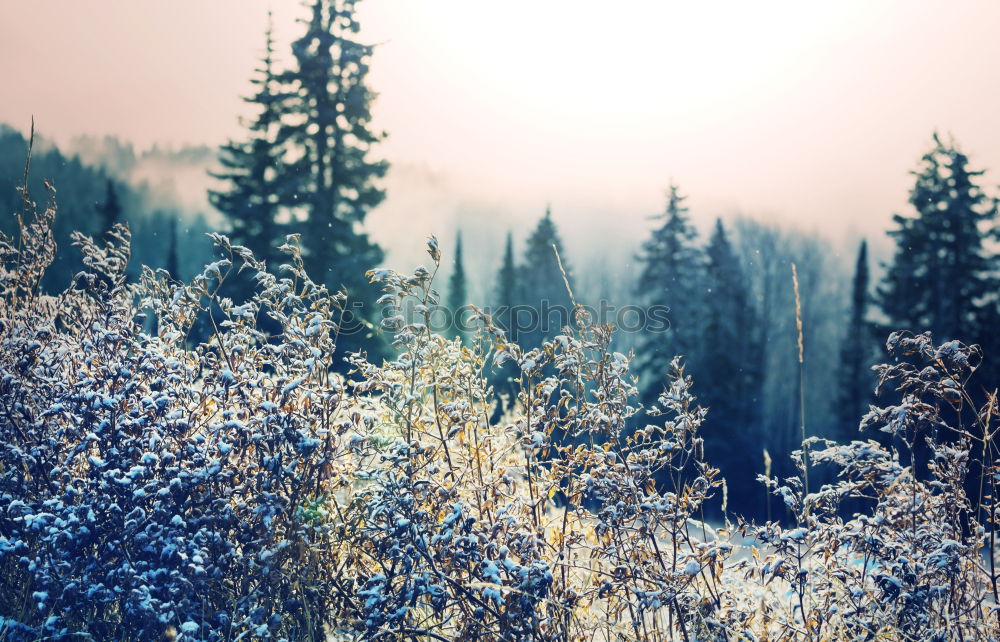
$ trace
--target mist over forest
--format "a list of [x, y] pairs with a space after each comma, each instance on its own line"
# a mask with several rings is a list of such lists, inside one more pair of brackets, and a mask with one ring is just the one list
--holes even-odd
[[[388, 261], [403, 264], [420, 263], [423, 252], [404, 222], [420, 220], [428, 232], [447, 238], [447, 232], [461, 229], [470, 250], [466, 268], [473, 276], [470, 293], [472, 301], [484, 301], [488, 288], [484, 286], [493, 276], [502, 256], [502, 240], [509, 230], [524, 237], [547, 205], [552, 205], [557, 221], [563, 221], [563, 237], [570, 253], [581, 258], [575, 271], [597, 299], [608, 299], [628, 278], [634, 278], [635, 254], [657, 211], [632, 212], [619, 204], [575, 204], [564, 207], [544, 201], [525, 203], [518, 197], [508, 199], [480, 191], [426, 165], [393, 164], [386, 175], [386, 200], [375, 209], [368, 223], [372, 234], [386, 250]], [[225, 229], [225, 218], [208, 203], [207, 191], [218, 182], [209, 174], [218, 170], [217, 152], [210, 146], [183, 146], [157, 145], [141, 150], [115, 136], [76, 136], [61, 148], [41, 133], [35, 143], [41, 149], [55, 148], [66, 158], [78, 157], [82, 164], [96, 169], [145, 193], [139, 210], [158, 209], [174, 212], [184, 221], [204, 219], [216, 229]], [[843, 279], [849, 278], [854, 252], [861, 237], [854, 231], [810, 229], [806, 226], [780, 222], [773, 225], [794, 234], [814, 237], [826, 244]], [[746, 219], [767, 221], [765, 217], [714, 206], [709, 212], [693, 210], [690, 218], [701, 233], [708, 235], [717, 216], [729, 221]], [[886, 235], [877, 234], [868, 239], [873, 267], [876, 272], [892, 250]], [[654, 186], [650, 192], [665, 194], [666, 187]], [[21, 128], [9, 124], [6, 129], [25, 135]], [[584, 226], [573, 224], [581, 219], [588, 223]]]

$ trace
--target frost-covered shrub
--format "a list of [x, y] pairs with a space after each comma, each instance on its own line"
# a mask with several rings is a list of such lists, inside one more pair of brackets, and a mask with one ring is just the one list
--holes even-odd
[[[745, 527], [770, 553], [761, 565], [757, 553], [747, 579], [763, 588], [773, 581], [794, 596], [784, 611], [775, 607], [776, 622], [786, 636], [840, 639], [945, 640], [996, 640], [1000, 635], [1000, 613], [998, 609], [995, 529], [998, 515], [995, 499], [1000, 470], [996, 465], [996, 400], [990, 395], [985, 406], [977, 408], [964, 387], [982, 358], [977, 347], [954, 341], [935, 347], [928, 332], [917, 336], [893, 332], [886, 346], [897, 362], [877, 367], [880, 388], [893, 388], [902, 397], [899, 404], [872, 410], [861, 422], [861, 429], [876, 428], [892, 436], [890, 449], [870, 440], [841, 445], [816, 439], [807, 444], [813, 464], [833, 464], [840, 469], [838, 482], [804, 496], [800, 480], [763, 480], [786, 504], [798, 523], [790, 530], [771, 523], [762, 527]], [[873, 508], [844, 521], [837, 510], [847, 499], [864, 501]], [[979, 485], [976, 497], [970, 497], [966, 490], [973, 464]], [[924, 447], [929, 460], [921, 465], [917, 454]]]
[[[93, 639], [153, 639], [170, 630], [189, 639], [319, 637], [336, 575], [322, 572], [331, 553], [329, 524], [323, 517], [322, 498], [341, 482], [344, 389], [329, 372], [339, 300], [305, 277], [294, 245], [287, 277], [277, 278], [219, 237], [218, 245], [258, 274], [259, 289], [254, 299], [238, 307], [216, 295], [217, 288], [231, 267], [229, 258], [209, 266], [189, 284], [173, 283], [167, 275], [146, 270], [139, 285], [125, 281], [129, 236], [126, 228], [117, 226], [104, 246], [76, 236], [88, 270], [76, 276], [72, 287], [57, 296], [40, 295], [36, 287], [51, 256], [51, 208], [23, 227], [20, 242], [0, 240], [0, 406], [0, 598], [3, 634], [19, 639], [58, 638], [84, 631]], [[210, 344], [187, 348], [184, 337], [197, 316], [210, 310], [219, 327]], [[282, 334], [269, 340], [255, 330], [255, 316], [266, 313], [281, 324]], [[140, 305], [153, 311], [157, 333], [142, 333]]]
[[[845, 445], [816, 440], [804, 445], [812, 464], [838, 467], [837, 482], [808, 494], [800, 478], [762, 480], [789, 508], [783, 523], [707, 525], [701, 516], [706, 502], [726, 503], [726, 484], [704, 457], [700, 430], [707, 410], [698, 406], [681, 363], [675, 360], [654, 408], [639, 408], [628, 356], [610, 350], [613, 328], [594, 324], [579, 307], [573, 325], [535, 350], [524, 351], [480, 313], [480, 330], [468, 346], [429, 331], [437, 296], [432, 283], [441, 258], [433, 238], [428, 247], [433, 269], [372, 271], [397, 357], [381, 364], [335, 351], [344, 297], [330, 294], [305, 275], [294, 236], [283, 246], [289, 261], [275, 276], [245, 250], [215, 236], [223, 257], [187, 284], [147, 269], [138, 283], [127, 282], [128, 230], [119, 226], [103, 245], [77, 236], [87, 268], [65, 292], [49, 297], [37, 285], [53, 254], [50, 208], [21, 223], [19, 238], [0, 240], [0, 637], [12, 639], [371, 640], [998, 640], [997, 575], [993, 563], [997, 509], [996, 401], [977, 409], [964, 388], [980, 359], [978, 349], [953, 342], [936, 347], [928, 335], [893, 334], [888, 346], [899, 358], [879, 370], [882, 386], [896, 388], [900, 404], [871, 411], [862, 424], [892, 434], [891, 447], [861, 440]], [[485, 376], [497, 362], [512, 362], [518, 374], [509, 414], [494, 422], [497, 399]], [[218, 294], [231, 270], [250, 270], [258, 286], [250, 301], [232, 302]], [[212, 327], [205, 344], [188, 345], [189, 332], [198, 319]], [[346, 355], [354, 369], [345, 380], [330, 365]], [[281, 331], [264, 335], [262, 314]], [[844, 506], [866, 509], [846, 519]]]

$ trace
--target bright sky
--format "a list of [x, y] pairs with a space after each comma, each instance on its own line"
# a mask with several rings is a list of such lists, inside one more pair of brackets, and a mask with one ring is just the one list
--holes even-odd
[[[417, 239], [456, 222], [534, 221], [548, 202], [564, 228], [583, 220], [601, 243], [622, 234], [636, 237], [649, 227], [648, 215], [662, 209], [663, 191], [671, 177], [679, 182], [696, 214], [705, 217], [740, 211], [846, 235], [884, 229], [892, 212], [904, 209], [912, 169], [935, 129], [953, 134], [978, 167], [1000, 168], [1000, 3], [988, 1], [840, 0], [833, 2], [737, 2], [674, 0], [605, 2], [540, 0], [369, 0], [361, 3], [364, 39], [381, 43], [372, 62], [371, 84], [381, 94], [375, 109], [378, 124], [391, 134], [381, 153], [409, 174], [392, 183], [412, 192], [408, 204], [397, 192], [377, 215], [405, 226], [401, 234]], [[192, 0], [108, 2], [31, 1], [0, 3], [0, 119], [25, 130], [33, 113], [40, 130], [62, 143], [79, 134], [116, 134], [142, 147], [157, 142], [214, 144], [239, 133], [237, 119], [262, 42], [268, 5], [274, 10], [281, 56], [298, 27], [293, 20], [304, 12], [297, 0]], [[413, 219], [414, 207], [427, 218]]]

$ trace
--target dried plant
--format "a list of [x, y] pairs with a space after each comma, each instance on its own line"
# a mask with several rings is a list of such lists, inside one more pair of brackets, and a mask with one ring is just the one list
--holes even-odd
[[[628, 355], [610, 350], [613, 327], [595, 324], [579, 306], [573, 325], [532, 351], [517, 346], [481, 311], [478, 334], [465, 344], [432, 333], [429, 320], [439, 298], [432, 282], [442, 259], [435, 239], [427, 243], [432, 269], [371, 271], [397, 357], [381, 363], [335, 351], [344, 299], [308, 279], [295, 236], [281, 248], [289, 257], [277, 277], [245, 249], [214, 236], [223, 257], [186, 284], [145, 268], [138, 284], [126, 280], [129, 230], [117, 226], [104, 244], [77, 236], [87, 267], [61, 295], [42, 295], [36, 286], [52, 254], [52, 206], [22, 225], [19, 240], [0, 238], [0, 635], [8, 639], [391, 640], [996, 640], [1000, 627], [994, 559], [997, 507], [996, 399], [977, 409], [965, 388], [981, 357], [977, 348], [954, 342], [935, 347], [928, 335], [893, 334], [888, 345], [901, 359], [878, 369], [882, 385], [899, 391], [900, 404], [871, 411], [862, 423], [893, 434], [892, 448], [861, 440], [844, 446], [811, 438], [794, 457], [803, 476], [763, 482], [786, 503], [794, 524], [705, 523], [705, 503], [726, 501], [726, 484], [704, 457], [700, 428], [708, 411], [698, 405], [681, 361], [675, 360], [654, 408], [639, 408]], [[501, 361], [517, 366], [516, 396], [507, 415], [493, 422], [497, 401], [486, 374]], [[258, 286], [252, 299], [236, 303], [218, 294], [232, 270], [250, 270]], [[805, 465], [839, 467], [837, 482], [809, 493], [804, 482]], [[213, 328], [204, 344], [188, 346], [189, 331], [199, 319]], [[347, 357], [353, 369], [345, 378], [333, 373], [334, 360]], [[259, 330], [265, 314], [281, 330], [269, 335]], [[843, 518], [846, 501], [866, 510]]]

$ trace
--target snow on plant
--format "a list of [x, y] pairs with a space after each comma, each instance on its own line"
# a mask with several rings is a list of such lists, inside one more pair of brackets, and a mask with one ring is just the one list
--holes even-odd
[[[48, 229], [55, 211], [50, 208], [22, 227], [20, 244], [5, 238], [0, 245], [2, 261], [0, 383], [0, 552], [3, 634], [14, 639], [62, 638], [78, 632], [92, 639], [153, 639], [170, 630], [188, 639], [225, 639], [318, 636], [336, 577], [320, 572], [334, 553], [329, 523], [315, 517], [314, 503], [345, 481], [343, 387], [329, 372], [341, 300], [306, 278], [295, 243], [286, 246], [292, 260], [283, 278], [272, 277], [244, 251], [217, 237], [220, 247], [234, 257], [211, 265], [186, 285], [146, 269], [139, 284], [127, 283], [128, 228], [115, 227], [104, 246], [77, 235], [87, 270], [57, 297], [38, 293], [37, 285], [53, 250]], [[257, 273], [259, 288], [252, 300], [237, 306], [217, 295], [234, 259]], [[210, 313], [220, 328], [207, 343], [189, 350], [184, 339], [197, 315]], [[256, 331], [256, 315], [267, 314], [281, 326], [281, 333], [269, 338]], [[153, 311], [158, 332], [142, 333], [143, 307]]]
[[[902, 397], [899, 404], [872, 410], [861, 422], [862, 429], [876, 427], [892, 437], [889, 449], [872, 440], [840, 445], [814, 438], [807, 444], [813, 464], [831, 463], [840, 469], [838, 482], [804, 496], [800, 480], [763, 480], [771, 490], [783, 498], [796, 520], [794, 529], [783, 529], [777, 523], [745, 528], [771, 552], [762, 562], [756, 550], [746, 578], [764, 588], [772, 582], [787, 588], [792, 599], [785, 610], [774, 608], [775, 623], [784, 636], [811, 639], [996, 640], [1000, 629], [998, 608], [995, 529], [998, 516], [995, 499], [1000, 470], [996, 465], [996, 399], [993, 395], [978, 409], [964, 386], [982, 358], [977, 347], [954, 341], [935, 347], [929, 334], [892, 333], [886, 346], [897, 362], [877, 367], [880, 388], [892, 387]], [[838, 517], [841, 505], [849, 499], [869, 507], [845, 521]], [[971, 481], [979, 482], [974, 497], [966, 491]], [[970, 477], [973, 464], [981, 474]]]
[[[628, 355], [610, 350], [613, 328], [593, 323], [581, 307], [563, 333], [528, 352], [509, 340], [486, 314], [478, 313], [479, 331], [468, 345], [431, 333], [430, 315], [440, 299], [432, 284], [442, 257], [433, 238], [427, 248], [433, 267], [404, 274], [386, 269], [369, 273], [388, 311], [382, 324], [396, 351], [394, 360], [373, 364], [362, 354], [340, 355], [335, 348], [345, 299], [308, 279], [295, 236], [282, 247], [289, 260], [276, 274], [223, 236], [213, 237], [223, 257], [186, 284], [145, 268], [138, 283], [127, 281], [128, 229], [117, 226], [104, 244], [76, 236], [87, 269], [60, 295], [40, 294], [37, 284], [55, 252], [50, 231], [54, 206], [20, 221], [19, 239], [0, 238], [0, 635], [9, 639], [372, 640], [996, 640], [999, 628], [993, 555], [996, 518], [996, 401], [976, 409], [965, 387], [980, 358], [978, 349], [953, 342], [935, 347], [928, 335], [893, 334], [888, 344], [900, 359], [879, 369], [883, 386], [896, 388], [901, 403], [870, 412], [863, 424], [891, 433], [891, 448], [872, 440], [840, 445], [815, 439], [804, 445], [813, 466], [834, 465], [838, 481], [807, 495], [801, 478], [762, 480], [789, 508], [786, 523], [707, 525], [702, 515], [707, 502], [725, 502], [725, 484], [704, 457], [700, 429], [707, 410], [698, 406], [681, 361], [675, 359], [655, 407], [639, 408]], [[508, 414], [494, 421], [497, 399], [486, 378], [494, 363], [516, 364], [516, 400]], [[235, 303], [220, 294], [232, 271], [249, 270], [258, 285], [250, 300]], [[204, 344], [188, 345], [195, 322], [212, 328]], [[346, 356], [353, 370], [344, 378], [330, 367]]]

